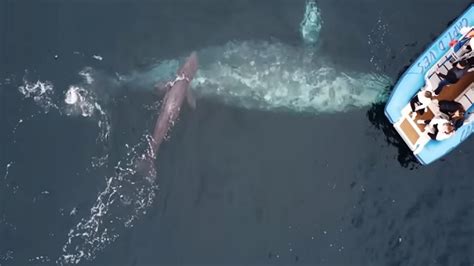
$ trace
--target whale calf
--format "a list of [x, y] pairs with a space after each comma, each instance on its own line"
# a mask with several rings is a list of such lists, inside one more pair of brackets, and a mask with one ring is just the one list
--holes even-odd
[[189, 105], [193, 108], [195, 108], [195, 100], [189, 87], [192, 80], [197, 72], [198, 64], [198, 60], [196, 52], [193, 52], [187, 59], [181, 68], [178, 70], [176, 79], [166, 84], [165, 88], [166, 92], [162, 103], [160, 113], [157, 119], [152, 136], [153, 137], [152, 150], [155, 155], [161, 143], [166, 137], [169, 130], [174, 124], [179, 116], [180, 110], [185, 98], [186, 98]]
[[196, 73], [198, 68], [198, 58], [196, 52], [192, 52], [180, 69], [177, 72], [176, 78], [163, 86], [159, 85], [155, 85], [156, 90], [165, 92], [162, 102], [159, 115], [156, 121], [151, 137], [149, 140], [149, 146], [145, 154], [139, 159], [138, 168], [142, 173], [154, 175], [156, 171], [154, 164], [158, 150], [161, 144], [166, 138], [169, 131], [173, 126], [178, 118], [182, 106], [185, 98], [190, 107], [195, 108], [195, 100], [190, 89], [190, 84]]

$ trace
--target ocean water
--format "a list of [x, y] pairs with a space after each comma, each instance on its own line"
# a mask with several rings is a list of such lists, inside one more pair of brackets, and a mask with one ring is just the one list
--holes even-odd
[[[474, 140], [469, 139], [445, 158], [429, 166], [420, 166], [414, 160], [383, 114], [384, 102], [399, 74], [449, 23], [466, 8], [470, 1], [366, 1], [243, 0], [167, 1], [24, 1], [2, 0], [0, 7], [0, 265], [255, 265], [270, 264], [295, 265], [474, 265], [474, 182], [470, 169]], [[201, 67], [191, 87], [197, 98], [197, 109], [184, 107], [179, 120], [158, 152], [156, 176], [144, 176], [136, 172], [133, 161], [148, 144], [148, 136], [159, 113], [161, 95], [152, 88], [172, 79], [177, 67], [191, 51], [197, 51]], [[81, 101], [71, 106], [64, 101], [75, 92]]]

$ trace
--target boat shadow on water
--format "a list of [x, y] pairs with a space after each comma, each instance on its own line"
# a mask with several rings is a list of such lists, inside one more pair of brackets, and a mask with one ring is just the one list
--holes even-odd
[[407, 168], [411, 170], [416, 169], [421, 166], [421, 165], [411, 151], [397, 132], [391, 123], [389, 122], [384, 113], [385, 102], [373, 104], [371, 108], [367, 112], [367, 116], [369, 120], [376, 128], [384, 133], [385, 139], [388, 144], [395, 146], [398, 150], [398, 155], [397, 159], [401, 166]]

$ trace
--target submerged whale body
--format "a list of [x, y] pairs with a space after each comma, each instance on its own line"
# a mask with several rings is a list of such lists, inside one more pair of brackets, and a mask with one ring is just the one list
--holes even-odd
[[[391, 83], [390, 79], [385, 75], [355, 71], [342, 71], [336, 66], [330, 64], [328, 59], [318, 52], [316, 47], [322, 25], [320, 11], [314, 0], [310, 0], [306, 4], [305, 12], [300, 25], [300, 32], [304, 43], [299, 47], [290, 46], [280, 42], [250, 41], [234, 41], [221, 46], [208, 47], [197, 52], [200, 58], [200, 68], [193, 83], [193, 88], [197, 96], [201, 98], [210, 98], [216, 101], [235, 106], [259, 110], [321, 113], [338, 112], [367, 106], [385, 100], [387, 88]], [[163, 60], [152, 67], [148, 71], [140, 73], [133, 73], [125, 78], [125, 82], [131, 82], [134, 87], [149, 88], [155, 83], [172, 78], [175, 69], [179, 66], [181, 59]]]
[[[222, 46], [209, 47], [198, 51], [200, 59], [200, 68], [193, 82], [192, 87], [197, 97], [202, 98], [208, 98], [231, 105], [245, 108], [272, 111], [278, 110], [300, 112], [322, 113], [346, 111], [352, 108], [364, 107], [385, 99], [386, 88], [391, 82], [387, 76], [373, 73], [366, 73], [354, 71], [340, 71], [321, 56], [313, 55], [312, 57], [302, 48], [294, 47], [278, 42], [248, 41], [230, 42]], [[160, 62], [144, 73], [136, 73], [125, 78], [136, 86], [147, 89], [154, 84], [170, 79], [181, 60], [175, 59]]]

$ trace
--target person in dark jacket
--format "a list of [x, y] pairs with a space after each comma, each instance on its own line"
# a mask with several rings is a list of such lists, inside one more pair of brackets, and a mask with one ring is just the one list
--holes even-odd
[[441, 94], [440, 93], [445, 87], [451, 85], [449, 84], [454, 84], [462, 78], [466, 73], [474, 71], [474, 67], [473, 69], [474, 64], [473, 60], [470, 58], [471, 59], [462, 60], [458, 62], [456, 62], [450, 70], [445, 74], [440, 73], [438, 69], [436, 72], [437, 75], [441, 80], [434, 92], [437, 95]]
[[464, 124], [466, 111], [465, 110], [463, 106], [459, 102], [446, 100], [441, 100], [437, 103], [439, 104], [439, 110], [443, 113], [447, 115], [449, 117], [450, 121], [454, 126], [455, 130], [459, 128]]

